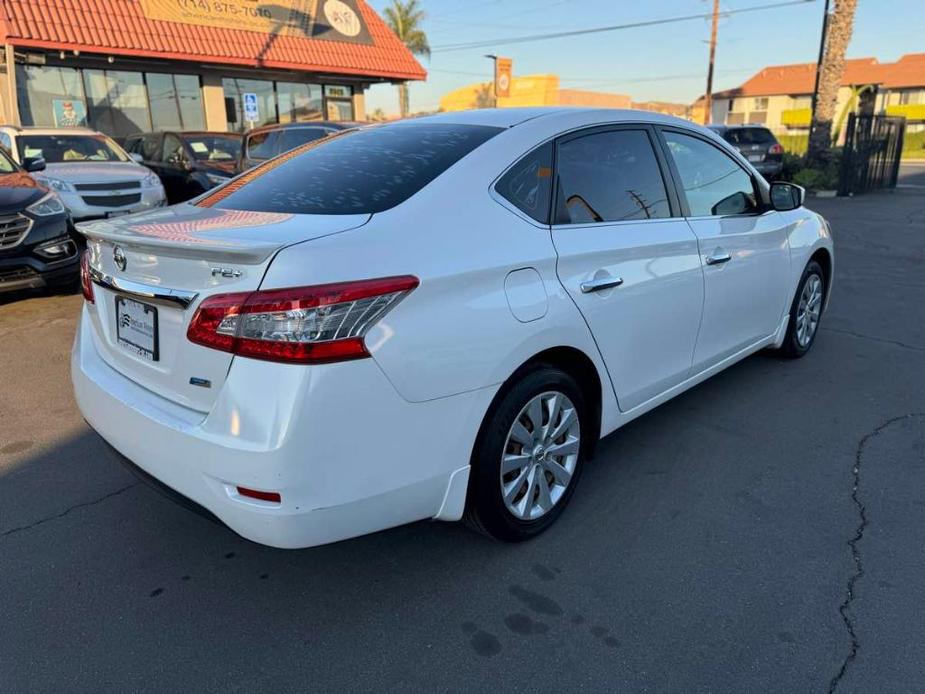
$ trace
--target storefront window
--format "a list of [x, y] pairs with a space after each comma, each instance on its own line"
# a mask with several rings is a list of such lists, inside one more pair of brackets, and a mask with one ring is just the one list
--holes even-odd
[[326, 119], [332, 121], [349, 121], [354, 119], [352, 97], [352, 88], [348, 86], [325, 85], [324, 89], [326, 106]]
[[[230, 78], [223, 78], [224, 93], [228, 115], [228, 131], [241, 132], [263, 125], [277, 122], [277, 116], [274, 83], [270, 81]], [[244, 102], [247, 94], [253, 94], [256, 98], [256, 113], [247, 111]]]
[[277, 97], [280, 123], [320, 120], [323, 118], [322, 99], [322, 91], [320, 85], [314, 85], [285, 82], [277, 82]]
[[83, 70], [84, 84], [89, 104], [90, 120], [95, 128], [116, 138], [124, 137], [139, 132], [147, 132], [151, 130], [151, 121], [148, 105], [147, 93], [142, 73], [122, 71]]
[[154, 73], [145, 73], [153, 130], [201, 130], [205, 129], [200, 81], [198, 75], [177, 75]]
[[80, 73], [78, 69], [16, 64], [17, 93], [22, 125], [53, 127], [87, 126], [87, 113]]

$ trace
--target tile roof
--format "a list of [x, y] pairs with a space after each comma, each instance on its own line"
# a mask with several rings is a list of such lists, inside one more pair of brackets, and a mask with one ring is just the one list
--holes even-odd
[[[904, 55], [900, 60], [894, 63], [881, 63], [875, 58], [850, 59], [846, 61], [841, 85], [877, 84], [885, 88], [925, 87], [925, 53]], [[811, 94], [814, 86], [816, 65], [812, 63], [797, 64], [766, 67], [736, 88], [714, 93], [714, 98], [727, 98], [737, 96], [759, 96]]]
[[424, 69], [365, 0], [356, 0], [356, 5], [368, 29], [372, 45], [191, 24], [150, 19], [146, 17], [138, 0], [0, 0], [0, 38], [16, 46], [101, 53], [259, 67], [299, 70], [336, 74], [418, 80], [427, 77]]

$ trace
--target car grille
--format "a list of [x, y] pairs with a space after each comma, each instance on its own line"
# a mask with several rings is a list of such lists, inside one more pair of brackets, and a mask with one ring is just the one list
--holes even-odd
[[93, 183], [75, 184], [74, 188], [78, 191], [104, 191], [131, 190], [140, 188], [140, 180], [124, 181], [109, 183]]
[[141, 193], [134, 194], [112, 195], [86, 196], [82, 196], [83, 201], [88, 205], [92, 206], [107, 207], [118, 207], [133, 204], [139, 202], [141, 198]]
[[32, 220], [20, 214], [9, 216], [4, 216], [0, 217], [0, 249], [5, 249], [14, 247], [21, 243], [28, 233], [32, 225]]

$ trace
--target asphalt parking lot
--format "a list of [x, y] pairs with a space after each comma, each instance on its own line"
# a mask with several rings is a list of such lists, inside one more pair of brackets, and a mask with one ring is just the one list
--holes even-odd
[[496, 544], [457, 525], [424, 522], [321, 548], [284, 552], [255, 545], [165, 499], [130, 476], [82, 421], [71, 396], [68, 359], [80, 296], [38, 296], [0, 302], [0, 692], [250, 691], [907, 691], [921, 688], [925, 670], [925, 581], [925, 167], [907, 167], [898, 192], [810, 202], [836, 229], [836, 290], [813, 353], [789, 363], [769, 354], [756, 355], [606, 438], [567, 511], [548, 534], [517, 546]]

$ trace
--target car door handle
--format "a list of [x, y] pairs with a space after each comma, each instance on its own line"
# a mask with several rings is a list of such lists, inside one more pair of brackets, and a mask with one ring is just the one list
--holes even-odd
[[723, 252], [719, 252], [707, 257], [706, 260], [707, 265], [716, 265], [723, 264], [731, 260], [731, 254]]
[[614, 277], [606, 277], [583, 282], [580, 285], [581, 292], [585, 294], [612, 288], [622, 285], [624, 281], [622, 278]]

